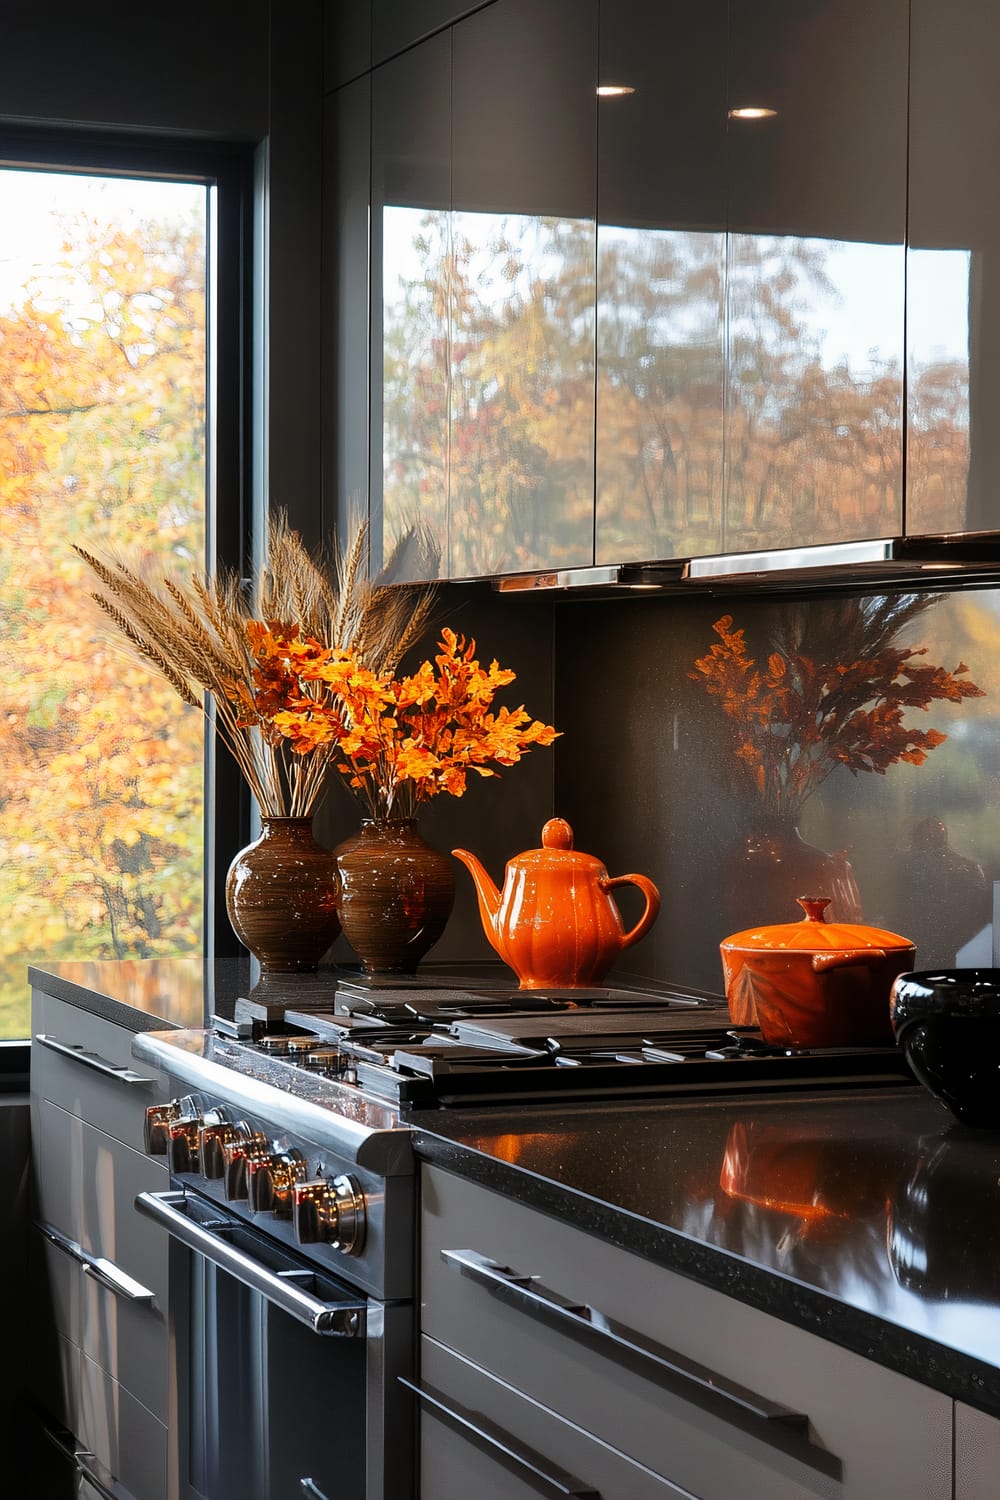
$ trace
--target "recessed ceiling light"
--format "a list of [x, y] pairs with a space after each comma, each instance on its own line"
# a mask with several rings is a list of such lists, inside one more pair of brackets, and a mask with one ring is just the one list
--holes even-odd
[[604, 84], [597, 87], [596, 92], [599, 97], [617, 97], [634, 94], [636, 90], [633, 86], [622, 84]]
[[777, 111], [771, 107], [747, 105], [733, 108], [728, 111], [728, 118], [742, 120], [755, 120], [771, 118], [777, 116]]

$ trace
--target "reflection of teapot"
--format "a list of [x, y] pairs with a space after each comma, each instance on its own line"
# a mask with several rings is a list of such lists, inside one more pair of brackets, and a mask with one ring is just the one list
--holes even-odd
[[[659, 911], [660, 897], [654, 883], [642, 875], [630, 874], [612, 878], [598, 858], [573, 850], [573, 832], [565, 819], [549, 819], [542, 831], [542, 847], [524, 852], [507, 862], [503, 890], [499, 892], [477, 857], [462, 848], [451, 851], [467, 867], [475, 883], [484, 930], [492, 946], [517, 975], [522, 989], [577, 988], [599, 985], [617, 957], [646, 933]], [[636, 925], [626, 932], [610, 891], [627, 883], [637, 886], [646, 898], [645, 910]]]

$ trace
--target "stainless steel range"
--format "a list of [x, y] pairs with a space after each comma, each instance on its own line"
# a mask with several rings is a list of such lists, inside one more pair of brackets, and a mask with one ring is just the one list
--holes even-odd
[[913, 1086], [904, 1059], [894, 1047], [797, 1052], [767, 1046], [751, 1028], [731, 1026], [724, 1001], [711, 995], [632, 988], [521, 992], [499, 971], [405, 984], [340, 975], [325, 986], [314, 981], [243, 1002], [212, 1031], [140, 1035], [133, 1051], [168, 1074], [177, 1097], [149, 1114], [148, 1149], [170, 1154], [171, 1192], [141, 1196], [136, 1205], [172, 1236], [171, 1310], [178, 1353], [178, 1377], [194, 1372], [182, 1395], [185, 1500], [262, 1500], [297, 1494], [341, 1500], [408, 1500], [413, 1484], [412, 1416], [400, 1378], [413, 1373], [414, 1182], [409, 1123], [442, 1108], [683, 1098], [714, 1093]]
[[147, 1150], [169, 1154], [171, 1191], [140, 1194], [135, 1205], [170, 1236], [170, 1313], [178, 1410], [181, 1500], [270, 1500], [301, 1495], [326, 1500], [406, 1500], [413, 1492], [412, 1416], [409, 1396], [398, 1380], [411, 1372], [413, 1355], [413, 1168], [409, 1134], [395, 1111], [337, 1083], [275, 1063], [264, 1053], [204, 1032], [143, 1033], [134, 1041], [135, 1056], [155, 1062], [168, 1076], [176, 1097], [147, 1114]]

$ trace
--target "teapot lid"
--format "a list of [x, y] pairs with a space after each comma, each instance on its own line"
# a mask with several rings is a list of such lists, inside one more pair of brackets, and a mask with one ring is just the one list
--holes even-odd
[[747, 929], [724, 939], [723, 948], [763, 950], [780, 949], [813, 953], [867, 948], [890, 949], [912, 948], [914, 944], [906, 937], [875, 927], [860, 924], [830, 922], [825, 914], [832, 898], [804, 896], [796, 899], [805, 914], [805, 920]]
[[514, 857], [509, 863], [516, 866], [523, 863], [550, 865], [562, 867], [571, 866], [577, 869], [604, 870], [603, 862], [594, 856], [575, 850], [573, 846], [573, 831], [571, 825], [564, 818], [556, 817], [547, 821], [542, 828], [541, 837], [542, 847], [527, 851]]

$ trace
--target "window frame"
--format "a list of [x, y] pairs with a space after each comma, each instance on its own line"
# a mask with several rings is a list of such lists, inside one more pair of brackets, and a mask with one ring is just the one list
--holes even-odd
[[[206, 446], [206, 561], [210, 569], [229, 568], [247, 576], [255, 550], [251, 446], [254, 206], [254, 151], [252, 145], [154, 135], [140, 136], [77, 129], [2, 125], [0, 129], [0, 168], [197, 182], [216, 188], [214, 296], [209, 302], [209, 322], [213, 338], [214, 389]], [[238, 956], [243, 951], [227, 919], [224, 880], [229, 855], [250, 840], [251, 801], [241, 776], [209, 732], [205, 740], [204, 911], [204, 957]], [[0, 1047], [0, 1092], [7, 1092], [27, 1075], [29, 1040], [14, 1040]]]

